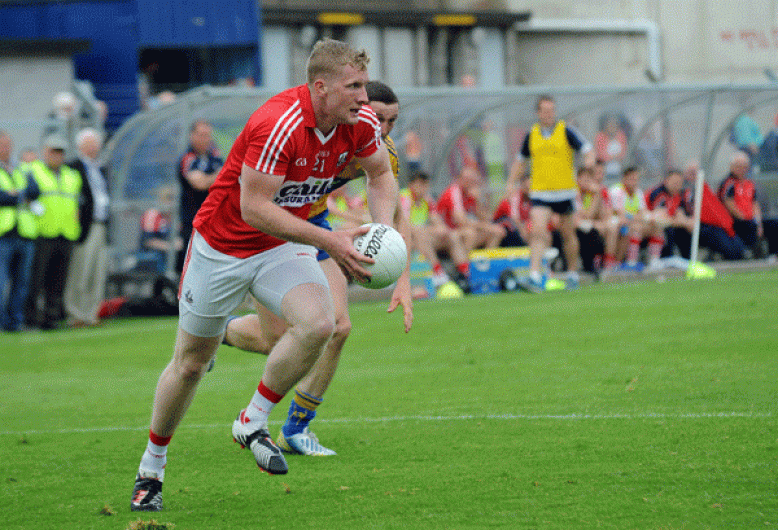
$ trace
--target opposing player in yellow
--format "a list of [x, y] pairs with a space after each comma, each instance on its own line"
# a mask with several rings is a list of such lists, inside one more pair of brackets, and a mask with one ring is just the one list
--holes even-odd
[[[297, 385], [289, 410], [287, 419], [277, 440], [277, 445], [287, 453], [319, 456], [332, 456], [337, 452], [322, 445], [309, 427], [336, 371], [342, 349], [351, 330], [351, 323], [348, 311], [348, 281], [339, 267], [326, 252], [319, 250], [318, 260], [328, 279], [336, 310], [336, 330], [319, 359], [311, 370]], [[233, 318], [228, 321], [223, 343], [248, 351], [267, 354], [286, 328], [286, 323], [261, 305], [255, 303], [257, 313]], [[379, 81], [369, 81], [366, 86], [369, 103], [379, 120], [383, 139], [388, 149], [394, 174], [398, 175], [398, 158], [395, 145], [388, 135], [395, 123], [399, 112], [399, 102], [391, 88]], [[388, 312], [393, 312], [400, 304], [403, 308], [404, 327], [406, 334], [411, 329], [413, 317], [408, 267], [398, 281], [389, 303]], [[331, 230], [327, 218], [326, 195], [312, 206], [308, 221]], [[335, 178], [329, 191], [345, 185], [364, 174], [359, 165], [349, 165]], [[397, 210], [396, 223], [406, 241], [410, 241], [407, 220]]]

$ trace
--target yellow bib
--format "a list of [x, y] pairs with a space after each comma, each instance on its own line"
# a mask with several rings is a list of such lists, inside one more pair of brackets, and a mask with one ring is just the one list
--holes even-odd
[[576, 185], [574, 173], [574, 152], [567, 141], [565, 121], [559, 120], [551, 136], [544, 138], [541, 132], [540, 125], [536, 123], [531, 129], [529, 141], [529, 147], [532, 164], [531, 191], [553, 191], [575, 189]]

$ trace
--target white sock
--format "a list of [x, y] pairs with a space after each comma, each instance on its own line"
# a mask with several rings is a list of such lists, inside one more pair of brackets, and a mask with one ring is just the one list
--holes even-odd
[[533, 271], [535, 270], [531, 271], [529, 275], [532, 281], [536, 283], [542, 283], [542, 276], [539, 271]]
[[140, 463], [139, 472], [142, 476], [149, 476], [154, 473], [160, 481], [164, 480], [164, 475], [166, 463], [167, 445], [163, 446], [155, 444], [149, 440], [147, 446]]
[[274, 403], [262, 395], [259, 391], [256, 391], [245, 411], [245, 417], [251, 422], [257, 422], [260, 424], [266, 424], [271, 413], [276, 403]]

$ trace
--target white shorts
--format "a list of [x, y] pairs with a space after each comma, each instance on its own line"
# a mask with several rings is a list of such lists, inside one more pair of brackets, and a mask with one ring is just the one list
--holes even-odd
[[216, 337], [224, 331], [227, 318], [243, 301], [248, 291], [262, 304], [277, 315], [281, 316], [281, 306], [284, 296], [293, 288], [304, 283], [318, 283], [328, 288], [328, 281], [316, 259], [317, 250], [312, 246], [289, 242], [247, 258], [237, 258], [220, 252], [212, 248], [196, 230], [192, 236], [179, 291], [179, 327], [190, 334], [201, 337]]

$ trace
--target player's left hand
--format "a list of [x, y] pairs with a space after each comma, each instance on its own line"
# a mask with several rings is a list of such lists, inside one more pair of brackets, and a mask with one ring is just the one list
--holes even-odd
[[410, 281], [407, 269], [400, 277], [394, 290], [387, 310], [388, 313], [392, 313], [400, 304], [403, 308], [404, 329], [407, 334], [412, 327], [413, 319], [412, 297], [411, 294]]

